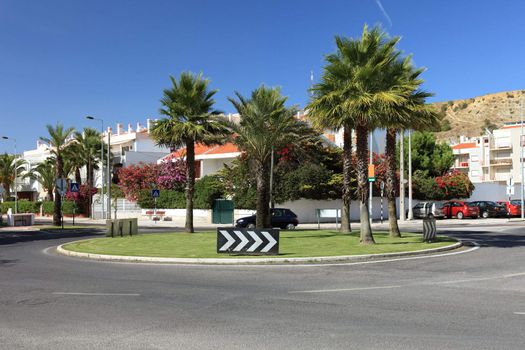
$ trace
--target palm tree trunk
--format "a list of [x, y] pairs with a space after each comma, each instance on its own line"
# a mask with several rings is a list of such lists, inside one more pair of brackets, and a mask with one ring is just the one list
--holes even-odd
[[390, 237], [401, 237], [401, 236], [397, 220], [397, 214], [395, 190], [396, 188], [396, 161], [395, 157], [396, 151], [396, 134], [397, 130], [393, 128], [388, 128], [386, 136], [386, 150], [385, 154], [386, 170], [386, 195], [388, 203], [389, 231]]
[[351, 232], [350, 212], [351, 198], [351, 176], [352, 154], [352, 150], [351, 129], [347, 124], [344, 128], [343, 135], [344, 144], [343, 145], [343, 188], [342, 199], [343, 207], [342, 205], [341, 227], [341, 231], [347, 233]]
[[80, 169], [79, 167], [75, 167], [75, 182], [79, 184], [80, 186], [81, 182], [81, 178]]
[[257, 199], [256, 208], [256, 228], [264, 228], [271, 227], [271, 219], [269, 213], [268, 201], [269, 199], [269, 182], [268, 178], [269, 168], [268, 164], [264, 163], [256, 162], [255, 168], [256, 182]]
[[189, 233], [194, 233], [193, 218], [193, 202], [195, 179], [195, 153], [194, 144], [193, 140], [187, 140], [186, 145], [186, 205], [186, 216], [185, 231]]
[[360, 227], [361, 231], [360, 240], [361, 244], [373, 244], [375, 243], [372, 232], [370, 223], [368, 203], [369, 193], [367, 177], [368, 171], [368, 128], [366, 124], [364, 125], [358, 125], [356, 129], [357, 159], [357, 169], [358, 191], [360, 203]]
[[[62, 213], [61, 209], [62, 205], [62, 199], [59, 191], [57, 187], [55, 189], [54, 207], [53, 218], [53, 223], [56, 227], [61, 225]], [[57, 154], [56, 159], [56, 178], [58, 179], [63, 177], [63, 162], [61, 154]]]

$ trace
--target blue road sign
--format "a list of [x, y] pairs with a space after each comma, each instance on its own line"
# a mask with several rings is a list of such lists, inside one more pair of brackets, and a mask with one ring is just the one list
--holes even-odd
[[155, 189], [151, 190], [151, 195], [153, 198], [157, 198], [160, 197], [160, 190], [158, 189]]
[[79, 192], [80, 188], [80, 187], [79, 183], [77, 183], [71, 182], [70, 185], [70, 192]]

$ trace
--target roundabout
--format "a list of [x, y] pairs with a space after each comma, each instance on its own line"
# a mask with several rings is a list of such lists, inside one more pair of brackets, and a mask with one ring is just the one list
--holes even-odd
[[522, 349], [525, 338], [522, 331], [525, 325], [523, 296], [525, 292], [525, 237], [522, 223], [486, 224], [479, 222], [476, 226], [448, 225], [439, 231], [466, 243], [466, 247], [446, 252], [354, 262], [254, 265], [214, 265], [127, 263], [74, 258], [55, 254], [55, 246], [98, 237], [96, 232], [39, 234], [27, 233], [0, 237], [0, 310], [3, 316], [0, 322], [0, 334], [5, 348], [74, 349], [99, 348], [126, 349], [207, 349], [218, 348], [241, 349], [250, 343], [253, 349], [283, 348], [318, 349], [378, 348], [399, 349]]

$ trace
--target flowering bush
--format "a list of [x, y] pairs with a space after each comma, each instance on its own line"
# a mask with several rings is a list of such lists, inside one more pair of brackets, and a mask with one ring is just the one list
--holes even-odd
[[133, 165], [120, 169], [118, 174], [119, 180], [119, 185], [123, 191], [127, 199], [133, 200], [137, 200], [140, 192], [143, 190], [157, 188], [167, 190], [178, 190], [184, 187], [186, 176], [184, 160], [176, 160], [172, 162], [164, 162], [160, 164], [148, 164], [140, 163], [137, 165]]
[[75, 202], [79, 212], [80, 213], [88, 214], [90, 212], [90, 208], [91, 200], [92, 196], [98, 192], [97, 188], [93, 188], [83, 183], [80, 187], [79, 192], [72, 192], [68, 190], [65, 196], [66, 200], [73, 201]]

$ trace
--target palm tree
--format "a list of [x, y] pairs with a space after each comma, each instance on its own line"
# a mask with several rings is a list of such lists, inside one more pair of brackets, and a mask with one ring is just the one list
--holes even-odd
[[70, 149], [75, 153], [75, 158], [79, 160], [74, 163], [75, 169], [75, 179], [77, 183], [81, 183], [80, 173], [80, 169], [85, 166], [86, 168], [86, 183], [89, 187], [93, 187], [94, 183], [94, 170], [98, 170], [98, 164], [100, 157], [100, 153], [101, 141], [100, 134], [96, 129], [90, 128], [84, 128], [82, 132], [75, 132], [75, 142]]
[[269, 185], [270, 165], [272, 152], [285, 144], [292, 144], [304, 137], [301, 133], [304, 128], [301, 122], [294, 118], [296, 108], [286, 108], [285, 103], [288, 98], [281, 95], [280, 89], [261, 86], [252, 92], [249, 100], [236, 91], [237, 99], [229, 98], [241, 117], [239, 124], [230, 123], [230, 127], [234, 134], [234, 141], [253, 163], [256, 182], [257, 197], [256, 206], [256, 228], [270, 227], [271, 219], [269, 213], [270, 189]]
[[[58, 122], [55, 127], [48, 124], [46, 127], [50, 137], [42, 137], [39, 139], [46, 143], [50, 146], [50, 150], [55, 159], [55, 173], [56, 179], [64, 177], [64, 149], [68, 146], [69, 142], [68, 142], [74, 131], [73, 127], [65, 129], [63, 125]], [[61, 222], [61, 205], [62, 203], [60, 194], [58, 188], [55, 188], [53, 223], [55, 226], [59, 226]]]
[[[329, 114], [331, 121], [328, 126], [337, 125], [354, 126], [356, 135], [356, 155], [357, 160], [356, 171], [358, 187], [358, 196], [360, 204], [361, 244], [371, 244], [375, 243], [372, 233], [368, 209], [368, 199], [369, 195], [367, 175], [368, 163], [368, 134], [378, 123], [378, 119], [384, 116], [383, 111], [401, 104], [405, 101], [404, 90], [394, 85], [388, 85], [384, 83], [388, 76], [388, 67], [398, 59], [400, 53], [394, 49], [400, 38], [388, 38], [386, 34], [377, 27], [370, 30], [365, 25], [361, 38], [357, 39], [351, 39], [340, 37], [335, 38], [337, 49], [336, 53], [327, 56], [321, 84], [327, 84], [327, 89], [317, 97], [319, 105], [329, 106], [333, 111]], [[339, 118], [345, 118], [343, 123]], [[314, 92], [320, 88], [314, 88]]]
[[159, 113], [167, 117], [156, 122], [151, 131], [151, 135], [157, 144], [174, 149], [185, 147], [186, 151], [186, 217], [185, 232], [194, 232], [193, 221], [193, 202], [195, 179], [195, 143], [200, 143], [208, 145], [221, 143], [220, 136], [224, 135], [227, 131], [222, 118], [217, 115], [221, 112], [212, 109], [214, 102], [213, 97], [218, 90], [208, 90], [209, 80], [202, 77], [202, 74], [195, 75], [189, 72], [183, 72], [178, 80], [170, 75], [172, 87], [163, 91], [162, 106]]
[[0, 155], [0, 182], [4, 189], [4, 198], [9, 198], [11, 193], [10, 190], [11, 186], [14, 186], [15, 182], [15, 172], [18, 178], [26, 169], [26, 160], [19, 158], [15, 155], [5, 153]]
[[352, 129], [354, 128], [353, 121], [346, 117], [346, 113], [342, 112], [341, 105], [343, 101], [340, 100], [331, 92], [339, 90], [338, 81], [330, 80], [330, 76], [324, 75], [321, 83], [315, 85], [312, 89], [314, 98], [310, 102], [306, 108], [308, 111], [308, 117], [316, 128], [321, 129], [330, 129], [335, 130], [343, 129], [343, 178], [342, 201], [341, 232], [351, 232], [350, 213], [350, 208], [352, 193], [351, 183], [352, 177]]
[[31, 170], [29, 177], [34, 180], [40, 183], [43, 189], [47, 192], [46, 198], [47, 202], [53, 200], [53, 191], [55, 184], [55, 162], [53, 158], [49, 157], [43, 162], [38, 164], [35, 168]]
[[399, 60], [391, 65], [388, 74], [389, 81], [385, 81], [387, 84], [396, 85], [401, 88], [405, 89], [406, 99], [404, 103], [384, 111], [388, 116], [383, 119], [382, 127], [386, 127], [387, 131], [386, 136], [385, 156], [386, 168], [386, 194], [388, 205], [389, 229], [389, 235], [392, 237], [401, 237], [400, 231], [397, 221], [397, 211], [395, 199], [396, 185], [396, 135], [399, 130], [408, 128], [417, 129], [426, 128], [436, 124], [438, 121], [438, 116], [433, 107], [425, 104], [426, 98], [431, 97], [432, 94], [419, 89], [423, 81], [419, 76], [424, 70], [413, 67], [411, 57], [407, 57], [403, 60]]

